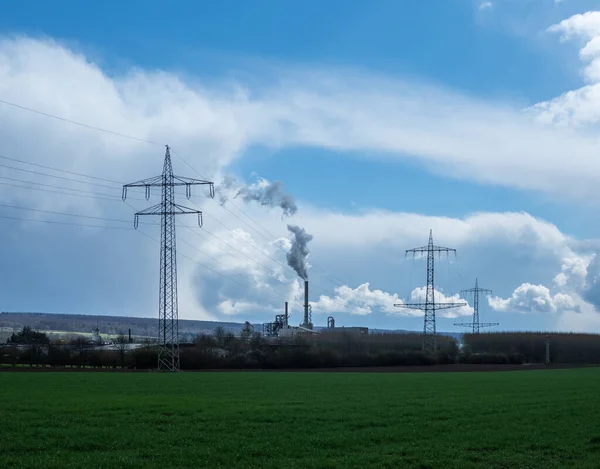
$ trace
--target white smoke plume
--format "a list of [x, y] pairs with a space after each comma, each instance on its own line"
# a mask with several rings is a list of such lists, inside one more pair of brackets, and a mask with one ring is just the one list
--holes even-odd
[[247, 203], [255, 201], [264, 206], [275, 207], [280, 207], [284, 215], [289, 216], [294, 215], [298, 210], [295, 199], [293, 196], [285, 192], [283, 182], [279, 181], [275, 181], [271, 182], [264, 178], [259, 177], [257, 181], [250, 185], [241, 185], [235, 178], [230, 176], [226, 176], [221, 183], [217, 186], [215, 190], [218, 196], [219, 202], [223, 205], [227, 202], [228, 198], [227, 193], [232, 192], [237, 189], [236, 195], [232, 198], [240, 198]]
[[288, 265], [294, 269], [300, 278], [307, 280], [309, 276], [307, 272], [308, 268], [307, 258], [309, 253], [308, 246], [308, 242], [312, 240], [313, 236], [309, 234], [301, 227], [292, 225], [287, 225], [288, 230], [294, 234], [294, 237], [290, 251], [286, 255]]
[[225, 176], [223, 180], [215, 187], [215, 193], [221, 205], [225, 205], [228, 199], [227, 193], [239, 185], [234, 177], [230, 176]]

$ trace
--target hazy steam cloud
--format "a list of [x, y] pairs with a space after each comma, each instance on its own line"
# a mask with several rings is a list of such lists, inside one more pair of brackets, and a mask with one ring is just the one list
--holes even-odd
[[234, 177], [230, 176], [225, 176], [223, 180], [215, 188], [215, 194], [217, 197], [220, 204], [223, 205], [228, 201], [227, 193], [239, 185]]
[[285, 215], [294, 215], [297, 211], [297, 206], [294, 197], [284, 192], [283, 187], [283, 183], [279, 181], [270, 182], [261, 178], [258, 182], [249, 186], [242, 187], [238, 192], [235, 197], [241, 197], [245, 202], [256, 201], [263, 205], [274, 207], [279, 206]]
[[294, 269], [300, 278], [307, 280], [308, 278], [307, 270], [308, 268], [307, 257], [309, 253], [308, 246], [308, 242], [312, 240], [313, 236], [309, 234], [302, 228], [298, 226], [288, 225], [288, 230], [294, 234], [294, 237], [290, 251], [286, 255], [288, 265]]
[[257, 182], [253, 184], [245, 186], [241, 184], [233, 177], [227, 176], [223, 180], [215, 189], [220, 204], [224, 205], [228, 199], [227, 193], [232, 192], [237, 189], [237, 192], [233, 198], [240, 198], [247, 203], [255, 201], [264, 206], [275, 207], [280, 207], [285, 215], [290, 216], [295, 214], [298, 211], [295, 199], [293, 196], [285, 192], [281, 181], [277, 181], [271, 182], [263, 178], [259, 178]]

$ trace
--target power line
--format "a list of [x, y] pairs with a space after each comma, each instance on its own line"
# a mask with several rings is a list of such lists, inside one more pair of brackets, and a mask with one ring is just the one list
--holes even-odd
[[[214, 216], [204, 210], [204, 214], [205, 214], [211, 217], [218, 223], [222, 226], [262, 255], [274, 262], [285, 269], [289, 268], [288, 267], [272, 257], [265, 253], [253, 244], [248, 241], [236, 232], [232, 230], [226, 225]], [[325, 291], [328, 290], [315, 281], [310, 282]], [[272, 240], [270, 240], [260, 233], [256, 232], [259, 234], [271, 244]], [[275, 245], [278, 249], [285, 253], [286, 251], [279, 246]], [[332, 282], [337, 286], [342, 285]], [[236, 216], [240, 220], [245, 223], [245, 222]], [[233, 249], [236, 249], [231, 246]], [[231, 213], [235, 216], [231, 211]], [[257, 263], [259, 262], [255, 260]]]
[[[131, 228], [122, 226], [115, 226], [99, 225], [80, 223], [76, 223], [52, 220], [46, 220], [12, 216], [0, 215], [0, 219], [4, 219], [18, 221], [50, 224], [55, 225], [59, 225], [81, 227], [120, 230], [131, 232]], [[184, 253], [179, 253], [184, 257], [193, 262], [228, 280], [232, 281], [239, 285], [250, 288], [255, 288], [255, 286], [249, 283], [241, 282], [206, 265], [188, 256]], [[219, 264], [224, 265], [220, 261], [207, 254], [181, 237], [178, 237], [178, 239]], [[280, 299], [268, 294], [264, 294], [276, 303]], [[156, 242], [159, 242], [139, 229], [136, 230]], [[254, 280], [242, 273], [235, 274], [246, 278], [251, 282]], [[80, 217], [80, 215], [74, 214], [63, 214], [68, 216]], [[339, 298], [331, 298], [335, 302], [339, 302]], [[179, 225], [183, 227], [190, 229], [188, 225]], [[157, 223], [146, 223], [149, 225], [157, 225]], [[99, 218], [107, 221], [111, 219]]]
[[435, 298], [434, 275], [435, 270], [434, 253], [454, 253], [456, 256], [456, 249], [434, 245], [433, 242], [432, 230], [430, 230], [428, 244], [420, 247], [406, 250], [406, 255], [412, 253], [414, 257], [417, 253], [421, 255], [427, 253], [427, 282], [425, 300], [424, 302], [418, 302], [394, 304], [395, 307], [424, 310], [423, 351], [433, 353], [437, 350], [436, 313], [437, 310], [461, 307], [466, 306], [466, 302], [436, 302]]
[[[203, 264], [192, 258], [184, 253], [178, 253], [181, 255], [191, 261], [199, 265], [204, 268], [206, 268], [216, 274], [224, 278], [234, 282], [237, 284], [245, 287], [254, 288], [254, 286], [243, 282], [238, 281], [235, 279], [216, 270], [205, 264]], [[138, 229], [137, 231], [151, 240], [160, 244], [160, 241], [156, 239], [142, 231]], [[178, 238], [179, 240], [183, 240], [179, 237]], [[276, 298], [272, 297], [273, 299], [278, 300]]]
[[[108, 229], [124, 230], [131, 232], [131, 228], [119, 226], [94, 225], [90, 224], [76, 223], [48, 220], [35, 219], [29, 218], [0, 215], [0, 219], [5, 219], [19, 221], [53, 224], [70, 226], [85, 227]], [[182, 254], [183, 256], [223, 277], [243, 286], [253, 288], [253, 286], [249, 284], [241, 283], [230, 277], [217, 271], [206, 265], [199, 262], [184, 254]], [[153, 240], [153, 241], [157, 242], [159, 241], [138, 229], [137, 231]], [[180, 238], [181, 241], [193, 247], [190, 243], [187, 243], [184, 239]], [[194, 248], [203, 254], [207, 255], [197, 248]], [[270, 296], [271, 299], [278, 300], [274, 297]], [[74, 214], [69, 214], [73, 216], [79, 216]], [[218, 262], [220, 262], [213, 258], [212, 259]], [[182, 226], [186, 227], [188, 226], [182, 225]], [[248, 276], [247, 278], [251, 280]]]
[[0, 154], [0, 158], [29, 165], [51, 170], [58, 171], [69, 174], [89, 178], [106, 182], [110, 182], [119, 185], [121, 184], [117, 181], [115, 181], [110, 179], [98, 177], [81, 173], [60, 169], [53, 167], [36, 163], [26, 161], [15, 158], [7, 157]]
[[[228, 203], [240, 211], [240, 213], [247, 217], [251, 221], [259, 228], [262, 230], [273, 239], [277, 238], [275, 235], [262, 226], [246, 213], [239, 207], [231, 201], [231, 199], [227, 198]], [[313, 264], [311, 264], [312, 268], [316, 270], [321, 272], [324, 278], [325, 278], [337, 286], [345, 284], [346, 283], [329, 274], [324, 270]], [[269, 242], [270, 240], [265, 235], [253, 228], [254, 231], [256, 232]], [[230, 213], [239, 218], [223, 205], [218, 204]], [[280, 246], [276, 246], [283, 252], [286, 251]]]
[[[193, 245], [186, 240], [180, 236], [177, 236], [177, 240], [178, 239], [194, 249], [200, 253], [221, 265], [225, 265], [221, 261], [207, 254], [196, 246]], [[180, 254], [198, 264], [209, 269], [210, 270], [243, 286], [253, 288], [254, 286], [250, 284], [241, 283], [228, 276], [225, 275], [213, 269], [190, 258], [190, 257], [180, 253]], [[184, 225], [178, 224], [178, 226], [185, 228], [199, 235], [199, 232], [191, 229], [191, 227]], [[236, 273], [236, 275], [239, 275], [247, 279], [251, 282], [254, 281], [250, 277], [242, 273]], [[157, 240], [139, 230], [137, 230], [154, 241], [159, 242]], [[266, 295], [277, 302], [278, 301], [274, 296]], [[154, 222], [148, 224], [159, 226], [158, 222]], [[126, 201], [124, 202], [135, 210], [135, 207], [134, 207]], [[207, 231], [205, 227], [203, 231]], [[224, 251], [221, 247], [220, 249]]]
[[164, 144], [141, 138], [128, 135], [83, 123], [44, 112], [14, 103], [3, 100], [0, 99], [0, 103], [41, 115], [79, 126], [117, 136], [150, 144], [164, 146]]
[[[0, 181], [0, 185], [3, 185], [17, 188], [40, 191], [57, 194], [72, 196], [84, 197], [94, 199], [113, 201], [122, 202], [121, 198], [115, 195], [74, 189], [58, 186], [51, 185], [5, 177], [0, 176], [0, 179], [5, 179], [28, 184], [60, 189], [61, 190], [50, 190], [39, 187], [25, 186]], [[137, 200], [141, 201], [145, 199], [137, 198], [132, 198], [132, 200]], [[78, 192], [77, 193], [65, 192], [66, 190]]]
[[134, 218], [134, 227], [138, 228], [138, 217], [160, 215], [161, 225], [160, 252], [159, 320], [159, 334], [158, 369], [165, 371], [179, 371], [180, 365], [177, 286], [176, 221], [176, 215], [195, 214], [198, 218], [198, 225], [202, 225], [202, 212], [175, 203], [175, 187], [185, 185], [187, 194], [191, 194], [191, 186], [209, 185], [211, 196], [215, 196], [213, 182], [178, 176], [174, 177], [169, 145], [167, 146], [161, 175], [123, 185], [122, 197], [126, 198], [127, 187], [138, 187], [146, 189], [148, 199], [150, 187], [157, 187], [161, 189], [161, 203], [135, 213]]
[[[155, 145], [162, 145], [164, 144], [106, 129], [65, 118], [0, 99], [0, 103], [65, 122], [90, 129], [122, 137]], [[76, 175], [118, 184], [123, 184], [117, 181], [65, 170], [60, 170], [48, 166], [35, 163], [27, 162], [13, 158], [6, 157], [0, 156], [0, 157], [8, 160], [21, 162], [48, 169], [60, 171], [69, 174]], [[324, 277], [335, 285], [339, 286], [345, 283], [326, 273], [325, 269], [321, 269], [312, 263], [314, 269], [321, 272]], [[199, 171], [173, 149], [171, 149], [176, 156], [187, 166], [204, 179], [206, 179]], [[266, 236], [257, 230], [228, 209], [222, 206], [226, 210], [268, 241], [271, 242]], [[59, 176], [50, 175], [8, 166], [3, 166], [8, 168], [56, 178], [65, 179]], [[260, 225], [251, 217], [230, 201], [237, 209], [255, 224], [260, 227]], [[75, 182], [90, 184], [92, 183], [73, 180]], [[113, 188], [109, 186], [102, 186], [95, 184], [101, 187]], [[279, 245], [279, 249], [283, 250]]]
[[5, 168], [39, 175], [56, 178], [58, 179], [85, 184], [112, 189], [118, 189], [113, 186], [109, 186], [105, 184], [93, 183], [92, 182], [79, 180], [51, 174], [20, 168], [8, 165], [0, 164], [0, 166]]
[[[7, 165], [0, 164], [0, 166], [5, 168], [59, 179], [77, 183], [101, 187], [115, 190], [118, 188], [115, 187], [83, 180], [60, 176]], [[36, 164], [14, 158], [10, 158], [0, 155], [0, 157], [25, 164], [30, 164], [63, 173], [79, 175], [79, 176], [111, 182], [120, 185], [122, 182], [101, 178], [96, 178], [93, 176], [81, 173], [77, 173], [50, 166]], [[35, 182], [37, 181], [25, 181], [18, 179], [0, 176], [3, 179], [18, 181], [50, 187], [57, 187], [51, 185]], [[73, 191], [84, 192], [91, 192], [73, 188], [63, 187], [58, 187], [59, 188]], [[195, 195], [194, 198], [208, 198], [205, 196]], [[143, 189], [133, 188], [133, 190], [141, 191]], [[185, 195], [180, 193], [175, 193], [179, 195]], [[120, 197], [120, 194], [113, 197]], [[133, 199], [136, 200], [143, 200], [141, 199]]]
[[[222, 262], [215, 258], [207, 254], [195, 246], [188, 242], [182, 237], [178, 236], [177, 239], [181, 241], [217, 263], [224, 266], [223, 262]], [[238, 275], [245, 278], [251, 282], [255, 282], [252, 278], [245, 274], [238, 272], [234, 275]], [[250, 288], [255, 288], [255, 285], [245, 283], [235, 282], [239, 284], [246, 286]], [[212, 269], [205, 265], [199, 264], [207, 268], [220, 275], [224, 276], [224, 274]], [[279, 300], [273, 296], [267, 294], [268, 297], [276, 302]], [[180, 254], [194, 262], [199, 263], [184, 254]], [[229, 280], [236, 281], [232, 277], [226, 276]]]
[[[82, 227], [125, 230], [130, 231], [129, 227], [98, 225], [66, 222], [53, 220], [46, 220], [0, 215], [0, 219], [51, 224]], [[0, 207], [22, 210], [32, 211], [57, 215], [116, 222], [121, 223], [130, 223], [130, 220], [123, 220], [63, 212], [46, 210], [14, 205], [4, 204], [0, 204]], [[241, 282], [210, 267], [197, 261], [182, 253], [183, 256], [199, 265], [208, 269], [212, 272], [239, 285], [250, 288], [254, 288], [254, 285]], [[181, 237], [178, 238], [183, 242], [217, 263], [223, 265], [221, 261], [207, 254]], [[250, 277], [242, 273], [235, 274], [245, 278], [252, 282]], [[264, 294], [275, 302], [279, 300], [270, 294]], [[139, 230], [144, 235], [157, 242], [157, 240]], [[197, 233], [186, 225], [179, 225]], [[143, 223], [147, 225], [157, 225], [157, 223]], [[213, 236], [219, 239], [216, 235], [209, 233]], [[277, 278], [281, 283], [286, 283]], [[78, 194], [69, 194], [73, 196]], [[136, 208], [128, 204], [132, 208]], [[228, 245], [234, 249], [232, 245]], [[271, 270], [276, 275], [278, 274]], [[223, 241], [221, 242], [229, 244]]]
[[[262, 233], [256, 229], [252, 227], [238, 216], [232, 212], [222, 204], [219, 204], [222, 208], [237, 218], [244, 223], [261, 236], [266, 240], [270, 242], [277, 238], [274, 234], [270, 233], [267, 229], [261, 226], [251, 217], [229, 199], [227, 198], [228, 202], [237, 209], [257, 226], [271, 237], [270, 239]], [[340, 286], [346, 283], [336, 278], [333, 275], [329, 274], [323, 269], [320, 268], [313, 264], [310, 265], [315, 269], [320, 272], [324, 278], [328, 280], [336, 286]], [[275, 246], [283, 252], [287, 252], [280, 246]]]
[[[109, 194], [98, 194], [90, 191], [86, 191], [79, 189], [69, 188], [13, 178], [0, 176], [4, 179], [47, 187], [80, 192], [83, 194], [72, 194], [65, 192], [55, 191], [51, 191], [44, 189], [32, 187], [27, 187], [6, 183], [0, 182], [0, 184], [7, 185], [15, 187], [31, 189], [52, 193], [60, 193], [68, 195], [77, 196], [110, 201], [121, 201], [120, 197], [118, 198]], [[279, 274], [253, 258], [244, 253], [230, 244], [222, 240], [217, 236], [205, 229], [208, 234], [237, 252], [261, 266], [275, 275]], [[45, 213], [68, 216], [78, 216], [80, 215], [61, 212], [51, 211], [43, 211], [39, 209], [11, 205], [11, 206], [0, 204], [0, 206], [4, 206], [8, 208], [20, 209], [32, 211], [41, 211]], [[253, 245], [233, 231], [232, 233], [237, 236], [243, 241], [253, 247]], [[64, 171], [56, 168], [45, 166], [45, 168], [60, 171]], [[144, 201], [146, 199], [134, 198], [134, 200]], [[19, 159], [9, 158], [12, 160], [21, 162]], [[199, 232], [193, 230], [197, 235], [201, 236]], [[268, 256], [267, 257], [281, 265], [281, 264]], [[85, 174], [77, 173], [79, 175], [87, 177]], [[61, 178], [75, 181], [77, 181], [70, 178]], [[119, 220], [118, 222], [129, 222], [124, 220]], [[218, 220], [217, 221], [227, 228], [223, 223]], [[97, 219], [105, 219], [98, 216]], [[129, 204], [130, 208], [135, 208]], [[116, 220], [106, 219], [107, 220], [115, 221]], [[263, 252], [259, 250], [263, 255]]]
[[[95, 217], [77, 214], [54, 211], [38, 209], [28, 207], [4, 204], [0, 204], [0, 207], [4, 207], [8, 208], [46, 213], [64, 216], [87, 218], [111, 221], [122, 223], [130, 223], [126, 220], [119, 220], [102, 217]], [[244, 253], [230, 244], [222, 240], [217, 236], [205, 229], [206, 232], [211, 236], [215, 237], [217, 240], [243, 255], [277, 276], [277, 273], [260, 262]], [[187, 244], [193, 247], [201, 253], [217, 262], [220, 262], [202, 251], [198, 248], [183, 240]], [[62, 192], [65, 193], [63, 194], [102, 199], [100, 197], [94, 197], [83, 194], [71, 194]], [[189, 226], [181, 225], [183, 227], [188, 229], [198, 235], [201, 236], [199, 232], [191, 229]], [[62, 193], [57, 191], [46, 191], [45, 189], [31, 188], [52, 193]], [[107, 198], [102, 200], [117, 201], [121, 202], [121, 199], [113, 198], [114, 199]], [[216, 246], [216, 244], [205, 238], [204, 239], [208, 242]], [[131, 208], [136, 209], [132, 205], [126, 202]], [[14, 186], [17, 187], [26, 188], [22, 186]], [[80, 224], [73, 224], [76, 226], [80, 226]], [[155, 223], [144, 223], [147, 224], [157, 224]], [[50, 186], [53, 187], [61, 187], [59, 186]], [[137, 200], [145, 200], [143, 199], [134, 199]], [[28, 183], [30, 181], [22, 181]], [[0, 184], [8, 184], [4, 183], [0, 182]], [[279, 282], [279, 278], [275, 277]], [[100, 226], [98, 225], [90, 225], [93, 226]]]
[[33, 208], [20, 206], [5, 204], [0, 204], [0, 207], [38, 212], [58, 215], [90, 219], [109, 221], [115, 222], [126, 223], [130, 223], [130, 220], [123, 220], [100, 217], [95, 216], [62, 212], [46, 210]]
[[[105, 229], [125, 230], [131, 232], [131, 228], [119, 226], [94, 225], [90, 224], [76, 223], [48, 220], [35, 219], [29, 218], [0, 215], [0, 219], [6, 219], [10, 220], [31, 222], [52, 224], [81, 227], [87, 227]], [[232, 281], [240, 285], [251, 288], [255, 287], [250, 284], [240, 282], [231, 277], [224, 274], [208, 266], [197, 261], [181, 252], [181, 255], [203, 267], [208, 269], [224, 278]], [[155, 239], [138, 229], [137, 231], [148, 237], [157, 243], [159, 241]], [[196, 250], [217, 262], [220, 262], [200, 250], [196, 246]], [[249, 280], [253, 280], [251, 278], [241, 273], [236, 274], [242, 276]], [[194, 246], [189, 243], [182, 238], [178, 238], [182, 241], [194, 248]], [[268, 297], [276, 302], [279, 300], [272, 296], [267, 294]]]
[[[150, 144], [164, 146], [164, 144], [110, 130], [69, 119], [45, 112], [34, 109], [15, 103], [0, 99], [0, 103], [41, 115], [90, 129]], [[345, 283], [326, 273], [324, 269], [319, 268], [313, 264], [314, 269], [322, 272], [322, 276], [337, 286], [343, 285]], [[185, 164], [202, 178], [206, 179], [200, 172], [185, 159], [174, 150], [171, 151]], [[230, 213], [235, 216], [260, 235], [270, 242], [268, 238], [247, 223], [234, 213], [226, 209]], [[62, 179], [67, 179], [56, 176], [24, 170], [19, 168], [4, 166], [12, 169], [29, 172]], [[246, 214], [243, 210], [236, 206], [246, 217], [254, 222], [258, 226], [260, 226], [253, 218]], [[84, 176], [102, 180], [111, 181], [109, 180], [88, 175]], [[43, 167], [45, 166], [32, 163], [26, 163]], [[77, 174], [77, 173], [60, 170], [72, 174]], [[19, 161], [13, 158], [12, 161]], [[115, 180], [110, 182], [117, 183]], [[82, 181], [73, 181], [77, 183]], [[88, 181], [84, 183], [90, 184]], [[231, 201], [230, 203], [235, 206]]]
[[[236, 251], [241, 254], [248, 259], [254, 262], [265, 269], [271, 272], [272, 274], [277, 275], [275, 271], [253, 258], [249, 256], [245, 253], [223, 240], [209, 231], [204, 229], [205, 232], [230, 248]], [[200, 232], [189, 229], [200, 237]], [[208, 243], [215, 244], [210, 241], [203, 237]]]
[[107, 229], [112, 229], [125, 230], [130, 231], [130, 228], [126, 227], [116, 226], [96, 225], [75, 223], [58, 221], [50, 220], [45, 220], [28, 218], [0, 215], [1, 219], [15, 220], [22, 221], [43, 223], [63, 225], [83, 227], [89, 227]]
[[[177, 239], [182, 242], [186, 244], [200, 253], [205, 256], [217, 263], [224, 266], [223, 262], [211, 256], [203, 251], [180, 236], [178, 236]], [[190, 227], [185, 225], [178, 224], [177, 226], [185, 228], [197, 234], [200, 232], [194, 230]], [[247, 279], [252, 282], [253, 280], [248, 276], [242, 273], [237, 272], [236, 275], [239, 275]], [[160, 226], [157, 221], [152, 223], [148, 223], [156, 226]], [[130, 207], [135, 208], [125, 201]], [[220, 250], [224, 251], [223, 249], [219, 247]]]
[[[118, 201], [117, 196], [113, 196], [109, 194], [98, 194], [91, 191], [66, 187], [57, 186], [33, 181], [28, 181], [4, 176], [0, 176], [0, 178], [8, 180], [46, 187], [61, 189], [86, 194], [93, 194], [94, 196], [86, 196], [91, 198], [103, 199], [102, 195], [107, 197], [103, 200]], [[117, 189], [114, 187], [97, 183], [36, 171], [0, 164], [1, 167], [38, 175], [56, 178], [62, 180], [112, 189]], [[221, 225], [252, 248], [275, 263], [285, 268], [288, 268], [277, 260], [265, 253], [249, 242], [214, 216], [205, 211], [205, 214], [210, 216]], [[0, 155], [0, 158], [26, 164], [31, 164], [55, 171], [70, 174], [74, 174], [83, 177], [93, 178], [93, 176], [81, 173], [76, 173], [50, 166], [33, 164], [20, 159], [7, 157]], [[219, 239], [219, 237], [206, 230], [207, 233], [251, 260], [255, 262], [275, 275], [278, 274], [273, 270], [224, 241]], [[9, 208], [28, 210], [67, 216], [78, 216], [77, 214], [73, 214], [61, 212], [47, 211], [18, 206], [11, 206], [3, 205]], [[272, 242], [259, 232], [254, 229], [238, 216], [231, 211], [227, 210], [237, 218], [251, 228], [269, 242]], [[112, 183], [118, 184], [120, 182], [101, 178]], [[56, 191], [46, 191], [44, 192], [57, 193]], [[322, 288], [324, 288], [315, 282], [313, 283]], [[139, 197], [134, 200], [144, 200]], [[96, 219], [105, 219], [98, 216]], [[280, 246], [275, 246], [283, 251]], [[38, 190], [44, 190], [37, 188], [31, 188]], [[125, 222], [123, 219], [117, 222]], [[68, 195], [80, 195], [78, 194], [67, 194]]]
[[[234, 235], [243, 241], [251, 247], [262, 255], [266, 257], [277, 264], [287, 269], [288, 267], [272, 257], [265, 253], [253, 244], [234, 231], [214, 216], [204, 210], [203, 212], [207, 215], [212, 218], [223, 227], [228, 230]], [[265, 238], [270, 244], [273, 241]], [[197, 206], [193, 201], [192, 203]], [[233, 249], [236, 249], [231, 246]]]

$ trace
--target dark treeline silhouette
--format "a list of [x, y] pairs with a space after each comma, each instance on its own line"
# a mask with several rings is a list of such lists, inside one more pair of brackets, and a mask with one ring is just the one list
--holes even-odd
[[[280, 369], [354, 367], [411, 366], [461, 363], [482, 364], [508, 364], [541, 363], [545, 361], [546, 333], [516, 333], [464, 334], [464, 345], [461, 350], [454, 338], [438, 335], [438, 351], [434, 354], [423, 353], [421, 334], [399, 333], [359, 335], [347, 332], [324, 332], [318, 335], [285, 339], [267, 340], [259, 334], [244, 334], [237, 336], [219, 327], [211, 335], [199, 334], [193, 343], [182, 345], [180, 350], [181, 370], [211, 369]], [[43, 334], [25, 327], [20, 333], [13, 334], [6, 345], [0, 345], [0, 362], [5, 365], [22, 366], [77, 367], [147, 369], [157, 368], [157, 349], [150, 344], [130, 350], [127, 339], [123, 336], [111, 345], [98, 348], [80, 336], [64, 341], [51, 341]], [[600, 335], [584, 334], [550, 334], [551, 363], [560, 364], [600, 364]]]
[[422, 342], [419, 334], [372, 334], [364, 336], [341, 332], [335, 333], [323, 333], [317, 336], [307, 337], [297, 337], [291, 340], [282, 340], [268, 341], [258, 335], [246, 338], [237, 338], [230, 334], [221, 335], [217, 332], [214, 336], [202, 335], [198, 336], [193, 347], [185, 347], [181, 349], [181, 369], [242, 368], [277, 369], [387, 366], [416, 365], [428, 365], [454, 363], [458, 355], [458, 346], [454, 339], [446, 337], [439, 337], [439, 351], [433, 355], [421, 352]]
[[[421, 352], [422, 341], [419, 334], [373, 334], [362, 336], [346, 332], [326, 333], [310, 337], [299, 337], [283, 340], [267, 340], [259, 334], [237, 336], [218, 326], [212, 335], [198, 334], [193, 344], [181, 345], [181, 369], [288, 369], [292, 368], [351, 367], [418, 365], [451, 364], [458, 361], [458, 346], [453, 338], [439, 336], [439, 351], [433, 355]], [[117, 340], [113, 345], [99, 349], [82, 337], [77, 337], [64, 341], [51, 341], [46, 338], [42, 340], [42, 345], [37, 344], [41, 339], [12, 341], [0, 347], [0, 362], [5, 365], [69, 367], [122, 368], [151, 369], [157, 366], [157, 350], [152, 345], [129, 350], [124, 342]]]
[[462, 356], [474, 363], [487, 357], [503, 357], [507, 360], [511, 358], [527, 363], [544, 363], [546, 355], [546, 336], [549, 336], [550, 350], [550, 363], [565, 364], [600, 364], [600, 334], [565, 333], [523, 332], [519, 333], [509, 332], [465, 334], [463, 338], [464, 343]]

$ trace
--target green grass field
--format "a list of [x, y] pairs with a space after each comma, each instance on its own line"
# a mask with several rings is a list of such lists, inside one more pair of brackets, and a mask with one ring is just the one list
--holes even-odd
[[0, 467], [71, 468], [180, 468], [462, 468], [600, 468], [600, 368], [563, 370], [477, 373], [213, 373], [0, 373]]

